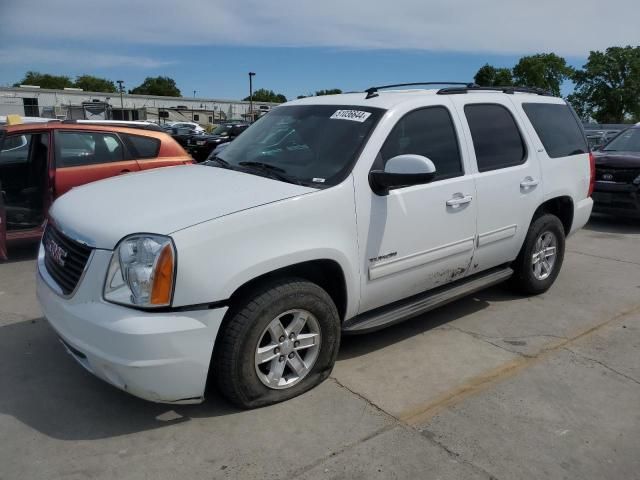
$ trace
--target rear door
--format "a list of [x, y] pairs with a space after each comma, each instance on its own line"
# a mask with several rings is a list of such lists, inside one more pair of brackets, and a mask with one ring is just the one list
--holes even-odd
[[[7, 260], [6, 237], [6, 215], [4, 205], [4, 193], [3, 195], [1, 180], [0, 181], [0, 260]], [[0, 151], [2, 150], [3, 142], [5, 133], [4, 130], [0, 130]]]
[[541, 170], [535, 149], [528, 136], [522, 120], [515, 110], [513, 103], [504, 95], [497, 95], [483, 94], [472, 99], [460, 94], [452, 97], [460, 115], [464, 119], [467, 136], [471, 141], [471, 154], [475, 159], [476, 172], [474, 176], [478, 203], [476, 251], [473, 260], [471, 273], [493, 267], [515, 259], [523, 242], [533, 215], [542, 198]]
[[126, 148], [117, 134], [110, 132], [99, 132], [75, 130], [65, 131], [60, 130], [55, 132], [55, 163], [56, 167], [55, 180], [55, 196], [58, 197], [74, 187], [102, 179], [107, 178], [140, 170], [139, 165]]

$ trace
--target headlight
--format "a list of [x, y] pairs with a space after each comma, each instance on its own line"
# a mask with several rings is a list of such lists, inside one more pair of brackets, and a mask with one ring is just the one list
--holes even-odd
[[200, 146], [207, 144], [205, 140], [198, 140], [197, 142], [196, 140], [196, 144]]
[[638, 185], [640, 185], [640, 175], [637, 176], [639, 177], [637, 177], [633, 180], [633, 184]]
[[120, 242], [113, 253], [104, 288], [104, 300], [119, 304], [146, 307], [161, 307], [171, 305], [175, 273], [176, 256], [172, 240], [166, 236], [146, 234], [137, 234], [125, 238]]

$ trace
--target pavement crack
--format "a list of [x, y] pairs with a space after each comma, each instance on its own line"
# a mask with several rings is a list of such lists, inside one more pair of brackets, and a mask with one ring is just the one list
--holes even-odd
[[484, 335], [474, 332], [468, 331], [452, 325], [448, 325], [443, 329], [452, 329], [471, 336], [476, 339], [483, 341], [491, 345], [513, 354], [515, 354], [528, 359], [535, 358], [544, 351], [544, 350], [536, 354], [527, 354], [496, 342], [500, 340], [508, 342], [509, 341], [518, 341], [533, 338], [547, 337], [548, 338], [555, 338], [566, 342], [569, 340], [567, 337], [549, 334], [534, 334], [521, 336], [499, 337]]
[[395, 424], [389, 424], [362, 438], [348, 444], [316, 460], [309, 464], [299, 468], [288, 474], [286, 478], [294, 478], [302, 475], [332, 458], [342, 454], [353, 448], [374, 438], [398, 426]]
[[358, 392], [348, 387], [342, 383], [335, 377], [331, 376], [330, 379], [336, 383], [340, 387], [344, 389], [353, 395], [357, 397], [376, 410], [384, 415], [389, 417], [395, 421], [399, 423], [404, 423], [399, 418], [388, 412]]
[[421, 428], [417, 430], [423, 438], [445, 451], [451, 458], [468, 466], [480, 474], [487, 477], [488, 480], [498, 480], [498, 478], [473, 462], [465, 458], [459, 453], [456, 452], [446, 445], [437, 439], [435, 434], [427, 428]]
[[603, 362], [597, 359], [588, 356], [571, 349], [567, 347], [563, 347], [563, 349], [583, 359], [597, 364], [612, 372], [629, 380], [639, 385], [640, 385], [640, 381], [632, 377], [617, 370]]

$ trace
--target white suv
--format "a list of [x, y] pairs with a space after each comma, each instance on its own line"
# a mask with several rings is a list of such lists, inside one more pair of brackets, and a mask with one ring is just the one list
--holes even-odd
[[566, 237], [586, 224], [592, 209], [593, 164], [581, 126], [564, 100], [523, 88], [485, 89], [470, 85], [423, 90], [382, 91], [382, 86], [362, 93], [306, 98], [280, 106], [255, 123], [217, 157], [202, 165], [161, 169], [101, 181], [72, 190], [54, 203], [39, 255], [37, 293], [45, 315], [72, 356], [92, 373], [121, 389], [148, 400], [175, 403], [202, 402], [209, 378], [232, 403], [253, 408], [294, 397], [320, 383], [333, 370], [342, 334], [368, 332], [410, 318], [479, 289], [507, 280], [524, 294], [544, 293], [556, 279], [563, 261]]

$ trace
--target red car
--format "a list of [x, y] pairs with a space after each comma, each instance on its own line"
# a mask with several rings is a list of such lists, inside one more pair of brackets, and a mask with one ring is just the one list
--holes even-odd
[[37, 239], [41, 236], [49, 206], [58, 197], [74, 187], [94, 181], [126, 173], [173, 165], [190, 164], [194, 161], [179, 144], [164, 132], [131, 126], [82, 124], [71, 122], [52, 122], [0, 126], [0, 259], [7, 259], [6, 245], [18, 242]]

